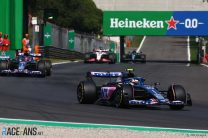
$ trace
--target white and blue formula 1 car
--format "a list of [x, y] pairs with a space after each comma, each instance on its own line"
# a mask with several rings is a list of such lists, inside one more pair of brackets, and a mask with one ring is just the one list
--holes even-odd
[[[111, 105], [117, 107], [143, 106], [149, 107], [153, 106], [168, 105], [172, 109], [179, 110], [184, 108], [184, 106], [191, 106], [192, 102], [190, 94], [186, 92], [184, 88], [180, 85], [173, 84], [169, 86], [168, 90], [164, 91], [160, 91], [156, 86], [152, 86], [145, 83], [145, 79], [141, 77], [135, 77], [133, 73], [119, 72], [88, 72], [86, 80], [79, 83], [77, 89], [77, 96], [79, 103], [84, 104], [95, 103], [100, 103], [106, 105]], [[97, 82], [95, 82], [96, 78], [103, 78], [100, 80], [101, 84], [99, 86]], [[109, 78], [108, 82], [102, 80]]]
[[16, 59], [5, 58], [0, 61], [0, 75], [7, 75], [11, 74], [24, 75], [35, 75], [43, 77], [48, 76], [50, 76], [52, 71], [52, 65], [50, 60], [36, 60], [37, 57], [41, 57], [41, 54], [35, 54], [33, 53], [25, 55], [24, 53], [19, 53]]

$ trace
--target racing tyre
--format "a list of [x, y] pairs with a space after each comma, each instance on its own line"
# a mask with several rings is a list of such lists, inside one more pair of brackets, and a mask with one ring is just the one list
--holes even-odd
[[130, 101], [133, 97], [133, 89], [131, 85], [123, 85], [120, 89], [119, 87], [117, 92], [115, 92], [115, 93], [113, 97], [114, 97], [113, 102], [114, 106], [118, 108], [128, 108], [129, 106], [129, 99]]
[[[168, 90], [167, 97], [170, 101], [176, 101], [178, 100], [184, 102], [185, 105], [186, 103], [187, 95], [185, 89], [184, 90], [183, 86], [179, 85], [171, 85]], [[170, 105], [170, 108], [176, 110], [180, 110], [184, 108], [184, 105]]]
[[110, 60], [109, 64], [115, 64], [116, 62], [116, 55], [114, 54], [109, 54], [109, 58]]
[[146, 55], [142, 55], [142, 63], [146, 63]]
[[192, 106], [192, 103], [191, 96], [188, 92], [187, 95], [187, 104], [188, 106]]
[[46, 77], [47, 70], [46, 69], [46, 62], [42, 60], [38, 62], [37, 66], [37, 70], [41, 72], [43, 74], [39, 75], [42, 77]]
[[2, 60], [0, 63], [0, 75], [3, 75], [2, 70], [8, 70], [9, 68], [9, 61], [5, 60]]
[[50, 60], [45, 60], [46, 71], [46, 75], [49, 76], [51, 76], [52, 72], [52, 64]]
[[94, 83], [91, 81], [83, 81], [81, 82], [80, 82], [77, 88], [77, 98], [80, 104], [90, 104], [94, 103], [97, 99], [96, 87]]
[[84, 63], [89, 63], [86, 61], [90, 58], [90, 54], [88, 53], [89, 54], [85, 54]]
[[2, 60], [0, 63], [0, 70], [5, 70], [9, 69], [9, 62], [6, 60]]

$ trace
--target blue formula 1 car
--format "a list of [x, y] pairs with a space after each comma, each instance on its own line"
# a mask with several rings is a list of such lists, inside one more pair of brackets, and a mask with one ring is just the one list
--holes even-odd
[[137, 62], [146, 63], [146, 55], [141, 52], [139, 53], [134, 50], [135, 51], [130, 52], [127, 54], [123, 55], [123, 62], [135, 62], [133, 63]]
[[4, 59], [0, 61], [0, 75], [18, 74], [19, 75], [35, 75], [43, 77], [51, 75], [52, 67], [51, 61], [47, 60], [38, 60], [35, 58], [40, 58], [41, 56], [41, 54], [35, 54], [33, 53], [29, 54], [19, 53], [16, 59], [4, 58]]
[[[80, 82], [77, 88], [77, 96], [79, 103], [84, 104], [94, 103], [98, 103], [107, 105], [111, 105], [117, 107], [143, 106], [148, 106], [168, 105], [172, 109], [179, 110], [184, 108], [184, 106], [191, 106], [192, 104], [190, 93], [186, 93], [185, 89], [180, 85], [173, 84], [169, 86], [168, 90], [164, 91], [160, 91], [156, 86], [152, 86], [145, 83], [145, 79], [141, 77], [135, 77], [132, 72], [125, 73], [127, 72], [88, 72], [87, 75], [86, 80]], [[98, 84], [96, 78], [101, 78], [100, 83]], [[104, 79], [109, 79], [109, 81], [104, 81]]]

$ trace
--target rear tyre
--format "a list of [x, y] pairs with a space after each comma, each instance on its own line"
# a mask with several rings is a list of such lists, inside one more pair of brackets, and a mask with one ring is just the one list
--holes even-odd
[[45, 60], [46, 71], [46, 75], [49, 76], [51, 76], [52, 72], [52, 64], [50, 60]]
[[5, 60], [1, 60], [3, 61], [0, 61], [0, 75], [1, 75], [5, 74], [1, 72], [4, 70], [8, 70], [9, 68], [9, 61]]
[[[184, 102], [185, 105], [186, 103], [187, 95], [185, 89], [184, 90], [183, 86], [179, 85], [171, 85], [169, 88], [167, 95], [167, 98], [171, 101], [176, 101], [178, 100]], [[170, 105], [170, 108], [176, 110], [180, 110], [184, 108], [184, 105]]]
[[191, 96], [188, 92], [187, 95], [187, 104], [188, 106], [192, 106], [192, 103]]
[[113, 102], [114, 106], [118, 108], [128, 108], [129, 106], [129, 99], [130, 101], [133, 97], [133, 89], [131, 85], [124, 85], [120, 88], [117, 88], [119, 89], [115, 92]]
[[93, 63], [88, 61], [88, 60], [94, 58], [96, 59], [97, 58], [96, 54], [92, 53], [87, 53], [85, 54], [84, 63]]
[[80, 104], [90, 104], [94, 103], [97, 99], [96, 87], [94, 83], [91, 81], [83, 81], [81, 82], [80, 82], [77, 88], [77, 98]]
[[84, 63], [90, 63], [86, 61], [90, 58], [90, 54], [88, 52], [86, 55], [85, 53]]
[[37, 66], [37, 70], [41, 72], [40, 78], [41, 77], [46, 77], [46, 72], [47, 74], [45, 61], [42, 60], [38, 62]]
[[109, 64], [115, 64], [116, 62], [116, 55], [114, 54], [109, 54], [109, 58], [110, 60]]
[[146, 55], [143, 55], [142, 62], [142, 63], [146, 63]]

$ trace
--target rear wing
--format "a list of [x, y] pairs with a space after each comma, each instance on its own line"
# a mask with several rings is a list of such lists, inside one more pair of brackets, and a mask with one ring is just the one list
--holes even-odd
[[[33, 53], [29, 53], [31, 54], [27, 54], [30, 56], [35, 57], [40, 57], [43, 56], [39, 53], [40, 54]], [[18, 56], [24, 56], [26, 54], [22, 53], [18, 53]]]
[[122, 72], [87, 72], [87, 77], [122, 77], [123, 73], [122, 75]]
[[34, 57], [41, 57], [42, 55], [40, 53], [36, 54], [34, 53], [29, 54]]
[[95, 52], [101, 52], [99, 51], [104, 52], [109, 52], [109, 49], [101, 49], [103, 50], [99, 49], [94, 49]]

